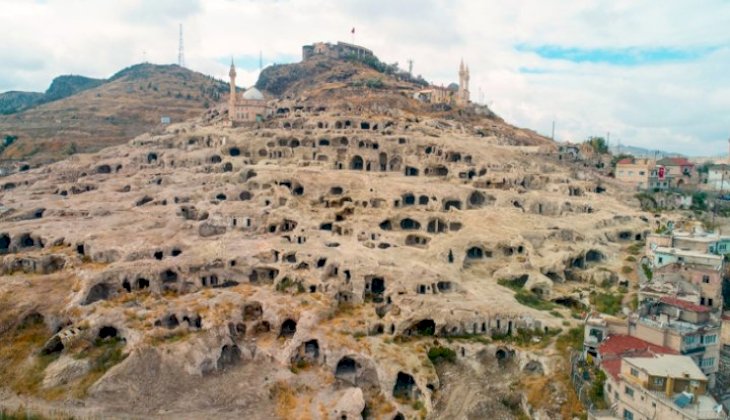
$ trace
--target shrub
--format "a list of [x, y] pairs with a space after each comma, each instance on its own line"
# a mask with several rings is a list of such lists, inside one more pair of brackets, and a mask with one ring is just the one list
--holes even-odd
[[629, 273], [633, 272], [633, 268], [629, 266], [624, 266], [621, 268], [621, 272], [624, 274], [631, 274]]
[[645, 275], [649, 281], [651, 281], [653, 277], [653, 272], [651, 268], [646, 264], [642, 264], [642, 270], [643, 270]]
[[591, 296], [592, 303], [596, 306], [596, 309], [600, 312], [605, 313], [610, 315], [614, 315], [618, 313], [621, 309], [623, 296], [622, 294], [604, 293], [597, 293]]
[[515, 295], [515, 299], [520, 303], [526, 306], [541, 310], [547, 311], [551, 310], [556, 306], [551, 302], [545, 301], [531, 292], [526, 290], [519, 290]]
[[455, 351], [447, 347], [437, 346], [438, 347], [433, 347], [428, 350], [428, 358], [433, 364], [437, 364], [442, 362], [455, 363], [457, 355]]

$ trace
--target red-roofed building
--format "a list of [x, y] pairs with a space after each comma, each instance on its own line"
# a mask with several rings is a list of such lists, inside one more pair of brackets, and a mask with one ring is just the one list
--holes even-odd
[[629, 335], [612, 335], [602, 342], [598, 349], [598, 354], [597, 361], [602, 369], [612, 376], [617, 380], [621, 367], [621, 357], [648, 357], [659, 354], [678, 354], [678, 352], [667, 347], [659, 346]]
[[688, 311], [702, 313], [707, 313], [711, 312], [711, 308], [704, 306], [698, 305], [691, 302], [673, 297], [668, 296], [664, 296], [660, 298], [660, 302], [668, 305]]

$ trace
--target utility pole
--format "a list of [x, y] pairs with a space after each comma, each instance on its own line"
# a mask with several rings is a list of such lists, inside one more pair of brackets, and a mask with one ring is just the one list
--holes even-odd
[[181, 67], [185, 67], [184, 49], [183, 38], [183, 27], [182, 22], [179, 26], [179, 42], [178, 61], [178, 65]]
[[411, 77], [412, 77], [413, 61], [412, 59], [408, 59], [407, 61], [408, 65], [408, 72]]

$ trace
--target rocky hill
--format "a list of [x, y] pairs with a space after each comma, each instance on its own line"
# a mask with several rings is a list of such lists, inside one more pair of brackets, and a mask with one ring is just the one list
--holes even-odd
[[0, 113], [5, 115], [19, 112], [39, 105], [68, 97], [82, 91], [96, 87], [104, 83], [104, 80], [90, 78], [82, 76], [72, 75], [64, 75], [56, 78], [52, 81], [51, 85], [45, 93], [33, 92], [25, 92], [15, 91], [0, 93]]
[[[634, 208], [631, 195], [590, 169], [559, 161], [549, 140], [509, 125], [480, 108], [436, 109], [407, 95], [409, 83], [353, 63], [331, 63], [323, 72], [294, 67], [272, 69], [259, 85], [283, 95], [270, 102], [275, 115], [262, 122], [232, 127], [215, 111], [91, 154], [77, 154], [59, 162], [5, 177], [0, 184], [0, 378], [0, 406], [66, 417], [244, 418], [257, 419], [573, 418], [584, 414], [569, 380], [568, 352], [582, 346], [581, 314], [601, 295], [622, 297], [617, 281], [627, 256], [652, 228], [647, 216]], [[120, 95], [145, 84], [121, 75]], [[379, 84], [357, 83], [379, 77]]]
[[45, 94], [11, 92], [0, 96], [0, 104], [6, 103], [5, 109], [16, 107], [19, 112], [0, 116], [0, 137], [11, 136], [17, 137], [17, 141], [0, 154], [0, 160], [9, 161], [27, 160], [33, 164], [50, 162], [78, 152], [95, 151], [107, 146], [122, 143], [132, 137], [159, 127], [162, 116], [169, 116], [172, 121], [182, 121], [199, 115], [218, 101], [222, 92], [227, 92], [227, 85], [202, 74], [172, 65], [139, 64], [123, 70], [105, 80], [92, 79], [79, 76], [63, 76], [55, 79]]

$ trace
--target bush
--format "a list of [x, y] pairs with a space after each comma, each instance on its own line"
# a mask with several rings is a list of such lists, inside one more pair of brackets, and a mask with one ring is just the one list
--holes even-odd
[[651, 281], [653, 277], [653, 272], [651, 268], [646, 264], [642, 264], [642, 269], [648, 280]]
[[603, 409], [607, 408], [607, 405], [604, 393], [604, 385], [607, 378], [603, 371], [599, 369], [595, 374], [595, 378], [590, 389], [589, 393], [589, 397], [591, 401], [596, 409]]
[[455, 363], [457, 355], [455, 351], [447, 347], [437, 346], [429, 349], [428, 353], [428, 357], [430, 361], [434, 364], [438, 364], [442, 362]]
[[623, 294], [603, 293], [597, 293], [591, 296], [592, 303], [596, 306], [596, 309], [600, 312], [612, 315], [619, 313], [622, 307]]
[[551, 302], [543, 300], [530, 291], [524, 290], [519, 290], [515, 295], [515, 299], [520, 303], [526, 306], [534, 308], [540, 310], [548, 311], [554, 309], [555, 305]]
[[621, 268], [621, 272], [624, 274], [631, 274], [629, 273], [633, 272], [633, 268], [629, 266], [624, 266]]

